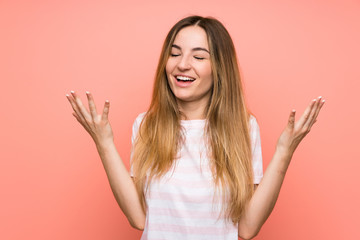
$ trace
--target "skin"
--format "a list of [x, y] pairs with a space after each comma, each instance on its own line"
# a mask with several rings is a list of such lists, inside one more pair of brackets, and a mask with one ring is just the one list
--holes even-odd
[[297, 147], [302, 140], [310, 131], [321, 109], [325, 102], [321, 96], [311, 101], [311, 102], [297, 122], [295, 122], [295, 110], [291, 111], [289, 116], [287, 125], [279, 137], [274, 155], [265, 172], [263, 178], [257, 188], [253, 196], [249, 202], [244, 213], [239, 221], [238, 231], [240, 237], [244, 239], [251, 239], [256, 236], [271, 213], [274, 207], [278, 197], [284, 178], [292, 157]]
[[[204, 110], [210, 98], [213, 82], [210, 58], [209, 49], [206, 32], [201, 27], [195, 26], [191, 26], [181, 29], [175, 38], [171, 53], [166, 65], [166, 73], [170, 87], [176, 98], [180, 111], [184, 113], [187, 119], [201, 119], [205, 118], [205, 114]], [[195, 78], [195, 80], [190, 86], [182, 87], [177, 86], [175, 76], [180, 74]]]
[[[318, 116], [321, 109], [325, 102], [321, 96], [316, 99], [312, 100], [301, 116], [299, 120], [295, 122], [295, 110], [291, 111], [286, 125], [277, 142], [276, 149], [272, 159], [267, 168], [262, 179], [239, 221], [238, 230], [239, 237], [246, 239], [251, 239], [256, 236], [271, 213], [277, 200], [285, 175], [294, 153], [299, 144], [310, 131]], [[137, 229], [143, 230], [146, 216], [141, 206], [134, 184], [117, 151], [114, 142], [112, 129], [108, 119], [110, 103], [106, 100], [102, 114], [98, 114], [92, 94], [87, 92], [87, 96], [90, 112], [86, 109], [78, 95], [74, 91], [66, 95], [74, 111], [73, 115], [94, 140], [108, 178], [113, 193], [120, 207], [132, 226]], [[180, 109], [188, 119], [203, 119], [207, 101], [209, 101], [212, 84], [212, 78], [208, 68], [210, 62], [204, 55], [205, 62], [195, 58], [200, 52], [206, 55], [203, 51], [194, 51], [193, 48], [200, 47], [208, 49], [206, 34], [198, 27], [187, 27], [180, 31], [174, 43], [182, 49], [173, 49], [174, 56], [170, 57], [166, 66], [166, 71], [171, 88], [177, 98]], [[173, 84], [171, 76], [179, 73], [184, 74], [197, 78], [190, 88], [178, 88]]]
[[143, 210], [133, 181], [121, 158], [120, 157], [114, 143], [113, 132], [110, 124], [108, 118], [110, 103], [106, 100], [102, 114], [98, 114], [96, 109], [95, 102], [90, 92], [86, 93], [89, 105], [90, 113], [83, 104], [79, 96], [72, 90], [70, 94], [66, 94], [67, 99], [68, 99], [74, 111], [73, 115], [80, 124], [81, 124], [94, 140], [108, 178], [113, 194], [121, 209], [127, 218], [131, 226], [142, 231], [144, 228], [146, 216]]

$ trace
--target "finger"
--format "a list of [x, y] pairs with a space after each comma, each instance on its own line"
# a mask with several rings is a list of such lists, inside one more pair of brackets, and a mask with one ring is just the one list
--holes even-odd
[[315, 123], [318, 115], [325, 102], [325, 100], [320, 100], [319, 103], [319, 105], [316, 109], [315, 115], [313, 120], [310, 125], [310, 127]]
[[87, 127], [84, 123], [84, 121], [82, 121], [76, 113], [72, 113], [72, 114], [80, 124], [84, 127], [86, 131], [88, 131]]
[[296, 111], [297, 110], [293, 109], [290, 114], [289, 116], [288, 123], [288, 127], [291, 129], [295, 128], [294, 127], [295, 119], [295, 115]]
[[108, 121], [108, 116], [110, 104], [109, 100], [106, 100], [104, 106], [102, 117], [102, 120], [107, 121]]
[[79, 109], [78, 108], [77, 104], [75, 102], [74, 98], [71, 96], [67, 94], [66, 95], [66, 96], [70, 103], [74, 111], [77, 115], [79, 119], [85, 122], [85, 118], [84, 120], [81, 114]]
[[93, 97], [91, 93], [87, 91], [86, 93], [88, 100], [90, 113], [93, 119], [95, 119], [97, 116], [97, 111], [95, 103]]
[[78, 115], [76, 113], [72, 113], [72, 114], [76, 119], [78, 121], [82, 124], [82, 122]]
[[76, 113], [72, 113], [72, 114], [80, 123], [79, 119], [80, 121], [80, 119]]
[[316, 114], [317, 110], [320, 106], [320, 103], [322, 96], [320, 96], [316, 99], [316, 103], [315, 103], [309, 116], [309, 117], [304, 125], [305, 132], [306, 131], [310, 131], [310, 129], [314, 120], [316, 119]]
[[301, 130], [309, 118], [310, 115], [312, 110], [313, 109], [316, 102], [316, 99], [313, 99], [309, 105], [306, 109], [301, 117], [298, 122], [299, 127]]
[[79, 116], [81, 115], [84, 120], [85, 118], [85, 120], [90, 122], [91, 121], [91, 117], [87, 110], [84, 106], [81, 100], [74, 91], [71, 91], [71, 93], [75, 100], [75, 102], [79, 110]]

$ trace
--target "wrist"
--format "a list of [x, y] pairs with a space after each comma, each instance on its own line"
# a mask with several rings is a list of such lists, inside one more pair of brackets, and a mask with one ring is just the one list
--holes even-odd
[[289, 161], [292, 157], [294, 152], [289, 149], [289, 148], [278, 146], [276, 146], [276, 148], [275, 153], [281, 156], [283, 157], [281, 158], [289, 159]]
[[282, 174], [280, 175], [285, 175], [290, 164], [292, 158], [292, 154], [289, 150], [277, 147], [273, 157], [272, 162], [274, 162], [275, 165], [278, 173]]
[[104, 150], [110, 148], [114, 145], [114, 141], [110, 139], [107, 140], [95, 141], [95, 144], [98, 150]]

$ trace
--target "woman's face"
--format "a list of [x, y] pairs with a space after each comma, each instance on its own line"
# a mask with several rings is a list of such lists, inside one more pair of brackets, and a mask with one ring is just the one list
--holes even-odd
[[198, 103], [205, 106], [209, 101], [213, 84], [211, 65], [207, 35], [204, 29], [198, 26], [189, 26], [180, 30], [176, 36], [171, 50], [171, 54], [166, 65], [166, 73], [169, 85], [176, 98], [179, 103]]

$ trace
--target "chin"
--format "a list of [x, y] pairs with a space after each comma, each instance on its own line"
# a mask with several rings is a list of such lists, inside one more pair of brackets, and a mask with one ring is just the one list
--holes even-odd
[[177, 101], [186, 102], [190, 102], [194, 100], [190, 97], [188, 96], [187, 96], [175, 96], [175, 97]]

